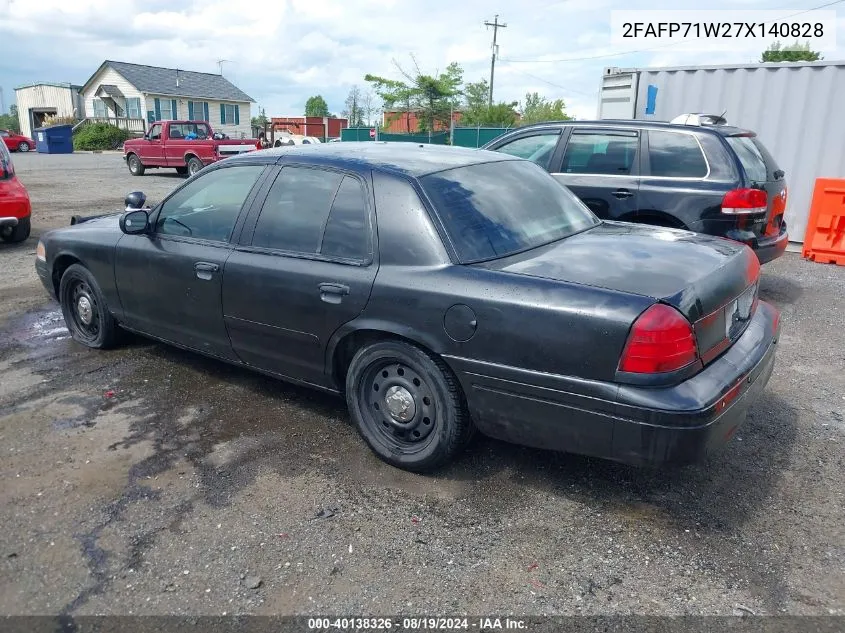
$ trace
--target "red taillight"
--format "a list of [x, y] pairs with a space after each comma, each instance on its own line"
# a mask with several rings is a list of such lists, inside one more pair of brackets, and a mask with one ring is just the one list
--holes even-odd
[[766, 213], [768, 206], [767, 194], [764, 190], [744, 188], [732, 190], [726, 193], [723, 199], [721, 211], [726, 214], [743, 214]]
[[662, 304], [655, 304], [640, 315], [632, 327], [619, 364], [619, 371], [635, 373], [663, 373], [680, 369], [696, 361], [698, 356], [695, 336], [691, 324], [675, 308]]

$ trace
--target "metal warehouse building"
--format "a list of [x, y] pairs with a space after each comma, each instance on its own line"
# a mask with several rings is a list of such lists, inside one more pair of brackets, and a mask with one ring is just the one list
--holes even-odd
[[845, 60], [800, 63], [754, 64], [726, 66], [626, 69], [605, 67], [599, 99], [599, 118], [668, 121], [683, 113], [724, 114], [729, 124], [755, 131], [785, 171], [789, 195], [786, 216], [791, 241], [803, 242], [816, 177], [845, 178]]

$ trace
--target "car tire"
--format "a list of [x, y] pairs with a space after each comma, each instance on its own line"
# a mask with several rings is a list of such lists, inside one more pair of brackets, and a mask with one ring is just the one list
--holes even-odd
[[201, 160], [196, 157], [191, 157], [187, 163], [187, 172], [189, 177], [195, 174], [203, 168], [203, 164]]
[[131, 174], [134, 176], [143, 176], [145, 172], [145, 166], [141, 163], [140, 159], [137, 155], [133, 154], [129, 154], [127, 157], [127, 165]]
[[23, 242], [29, 237], [31, 230], [31, 221], [30, 217], [19, 219], [17, 226], [0, 228], [0, 239], [5, 242], [12, 243]]
[[175, 167], [176, 172], [180, 175], [187, 175], [188, 173], [188, 167], [186, 166]]
[[17, 150], [20, 152], [29, 152], [31, 148], [28, 142], [24, 141], [22, 141], [17, 145]]
[[66, 269], [61, 278], [59, 290], [59, 298], [66, 325], [74, 341], [91, 348], [102, 349], [114, 346], [118, 342], [119, 332], [117, 323], [110, 311], [96, 280], [89, 270], [80, 264], [73, 264]]
[[467, 445], [473, 434], [474, 428], [468, 413], [463, 393], [454, 375], [442, 360], [416, 346], [397, 340], [384, 340], [364, 346], [354, 356], [347, 371], [346, 382], [347, 405], [361, 435], [376, 455], [389, 464], [413, 472], [431, 471], [449, 462]]

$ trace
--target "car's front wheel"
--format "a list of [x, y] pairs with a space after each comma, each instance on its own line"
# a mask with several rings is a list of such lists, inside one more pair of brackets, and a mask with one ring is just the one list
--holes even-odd
[[60, 282], [59, 295], [62, 311], [66, 325], [73, 339], [86, 346], [93, 348], [107, 348], [116, 344], [119, 333], [118, 325], [108, 308], [106, 301], [94, 277], [89, 270], [80, 264], [74, 264], [65, 269]]
[[413, 345], [397, 340], [384, 340], [365, 346], [356, 353], [349, 366], [346, 381], [346, 397], [349, 410], [362, 436], [374, 452], [385, 462], [403, 469], [418, 472], [430, 471], [452, 460], [471, 438], [473, 426], [467, 411], [462, 392], [454, 375], [440, 359]]
[[19, 219], [17, 226], [8, 226], [0, 228], [0, 238], [5, 242], [10, 242], [12, 243], [25, 241], [29, 237], [31, 229], [31, 222], [30, 217]]
[[30, 151], [31, 148], [29, 143], [25, 141], [21, 141], [18, 145], [18, 147], [17, 148], [19, 152], [26, 152]]
[[127, 164], [130, 172], [135, 176], [142, 176], [145, 171], [145, 166], [141, 162], [138, 156], [134, 154], [130, 154], [127, 158]]

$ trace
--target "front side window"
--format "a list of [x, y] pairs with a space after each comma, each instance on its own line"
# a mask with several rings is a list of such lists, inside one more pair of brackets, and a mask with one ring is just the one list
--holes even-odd
[[160, 140], [162, 131], [162, 127], [161, 124], [157, 124], [150, 127], [149, 138], [152, 140]]
[[700, 146], [692, 134], [653, 130], [649, 130], [648, 135], [650, 173], [654, 177], [704, 178], [708, 172], [708, 167]]
[[442, 171], [422, 177], [420, 181], [424, 190], [431, 200], [462, 263], [469, 263], [502, 257], [553, 242], [596, 225], [600, 221], [570, 191], [537, 165], [523, 161], [506, 160], [501, 162], [479, 164]]
[[234, 226], [241, 209], [251, 190], [265, 167], [258, 165], [245, 165], [212, 170], [197, 178], [186, 185], [165, 202], [156, 220], [155, 230], [157, 234], [172, 235], [224, 242], [229, 241]]
[[573, 130], [564, 155], [562, 173], [605, 175], [631, 175], [634, 166], [638, 142], [638, 133], [634, 131], [610, 130], [601, 132]]
[[548, 169], [551, 158], [559, 138], [559, 133], [555, 133], [540, 134], [518, 138], [496, 148], [496, 151], [526, 159], [536, 163], [545, 169]]
[[343, 177], [336, 172], [304, 167], [289, 166], [283, 168], [270, 190], [256, 225], [253, 240], [254, 246], [304, 254], [317, 254], [334, 199]]

